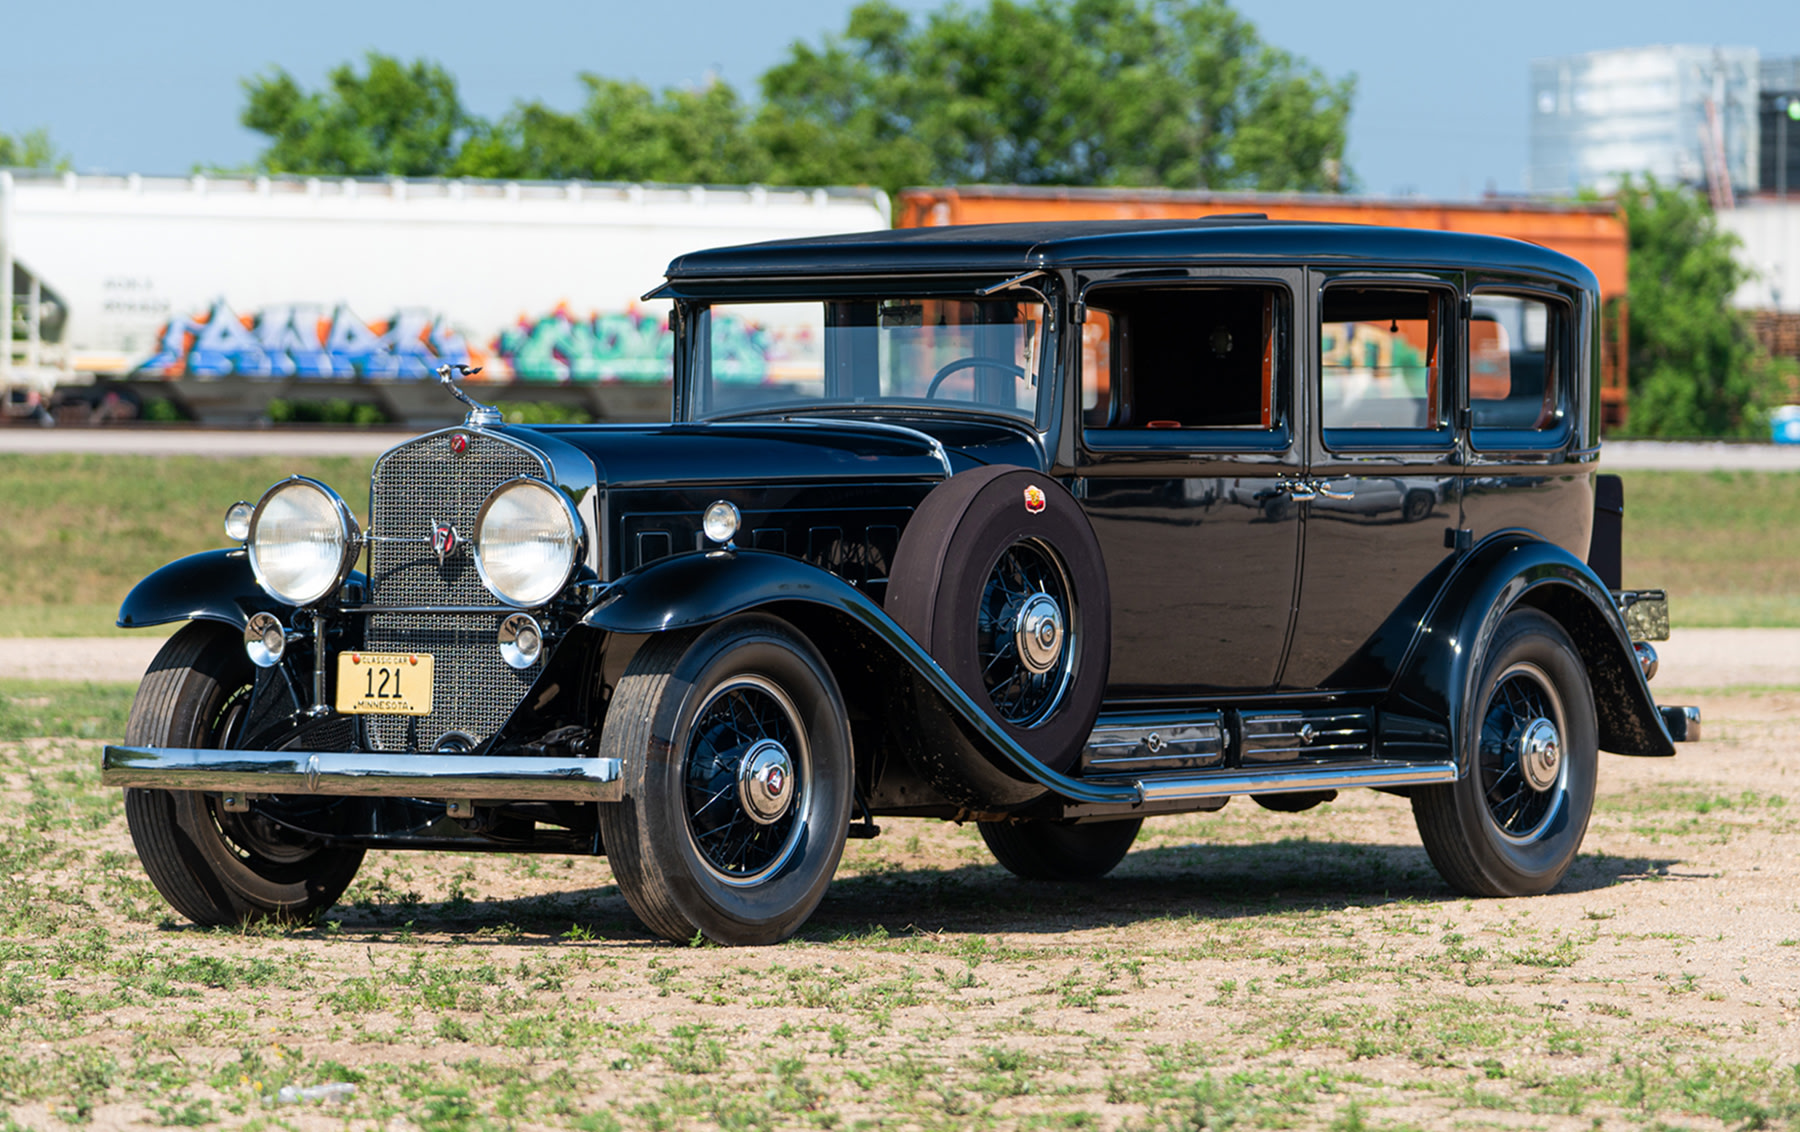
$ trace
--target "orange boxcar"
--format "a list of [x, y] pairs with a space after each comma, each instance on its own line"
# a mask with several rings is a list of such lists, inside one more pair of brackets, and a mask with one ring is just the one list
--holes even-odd
[[1030, 188], [1001, 185], [905, 189], [900, 193], [898, 227], [1080, 219], [1166, 219], [1236, 212], [1260, 213], [1274, 219], [1356, 223], [1456, 231], [1511, 237], [1545, 246], [1580, 260], [1596, 274], [1602, 299], [1601, 388], [1603, 421], [1609, 427], [1623, 424], [1626, 412], [1627, 291], [1627, 232], [1623, 217], [1614, 205], [1539, 202], [1507, 199], [1457, 203], [1312, 194], [1273, 194], [1137, 189]]

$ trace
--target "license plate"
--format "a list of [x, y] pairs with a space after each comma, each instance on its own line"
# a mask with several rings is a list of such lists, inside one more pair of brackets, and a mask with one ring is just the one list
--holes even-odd
[[415, 653], [402, 654], [343, 652], [338, 657], [336, 709], [341, 713], [426, 715], [432, 712], [434, 661], [433, 654]]

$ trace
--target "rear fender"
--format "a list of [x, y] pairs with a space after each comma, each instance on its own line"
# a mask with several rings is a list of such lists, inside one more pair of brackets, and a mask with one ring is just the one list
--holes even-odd
[[[187, 620], [216, 621], [243, 629], [254, 612], [271, 612], [287, 625], [294, 608], [274, 599], [256, 583], [244, 549], [218, 549], [191, 555], [164, 565], [137, 583], [123, 601], [116, 624], [122, 628], [136, 628]], [[352, 579], [360, 581], [363, 575], [353, 572]]]
[[1599, 746], [1604, 750], [1627, 755], [1670, 756], [1676, 752], [1635, 656], [1623, 622], [1606, 588], [1590, 567], [1561, 548], [1521, 532], [1495, 534], [1473, 549], [1452, 575], [1423, 620], [1393, 688], [1389, 704], [1400, 715], [1445, 721], [1450, 727], [1458, 760], [1467, 763], [1467, 746], [1453, 738], [1471, 734], [1480, 723], [1474, 717], [1486, 650], [1502, 618], [1517, 605], [1539, 609], [1561, 623], [1580, 653], [1592, 683], [1598, 718]]
[[[1079, 802], [1135, 803], [1140, 798], [1135, 787], [1084, 782], [1050, 771], [1010, 738], [934, 659], [869, 597], [835, 575], [788, 556], [768, 552], [723, 550], [664, 558], [621, 577], [583, 618], [581, 624], [613, 634], [643, 635], [702, 626], [755, 609], [818, 625], [840, 624], [847, 632], [843, 640], [819, 642], [827, 653], [853, 642], [898, 662], [917, 689], [913, 729], [924, 728], [926, 741], [919, 745], [926, 764], [916, 767], [953, 801], [972, 809], [1016, 809], [1043, 800], [1046, 793]], [[941, 740], [960, 738], [960, 753], [951, 753]], [[941, 734], [938, 723], [954, 728], [955, 736]]]

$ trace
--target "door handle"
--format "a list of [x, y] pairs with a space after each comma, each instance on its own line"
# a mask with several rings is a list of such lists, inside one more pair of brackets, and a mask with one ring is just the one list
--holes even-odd
[[1310, 501], [1316, 497], [1315, 485], [1308, 481], [1298, 480], [1284, 480], [1278, 482], [1278, 490], [1287, 494], [1294, 500], [1298, 502]]
[[1332, 500], [1346, 501], [1354, 498], [1354, 491], [1337, 491], [1328, 487], [1326, 481], [1313, 481], [1311, 485], [1319, 495]]

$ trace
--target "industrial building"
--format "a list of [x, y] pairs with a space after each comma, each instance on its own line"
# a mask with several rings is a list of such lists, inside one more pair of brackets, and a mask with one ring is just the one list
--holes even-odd
[[1685, 183], [1708, 189], [1718, 197], [1800, 190], [1800, 58], [1766, 56], [1754, 47], [1663, 45], [1602, 51], [1533, 61], [1531, 72], [1530, 147], [1527, 187], [1536, 194], [1567, 195], [1582, 190], [1613, 191], [1626, 176], [1652, 175], [1664, 183]]

